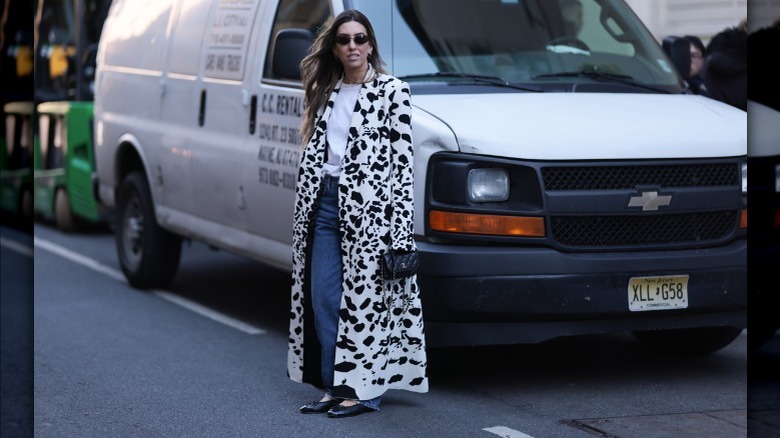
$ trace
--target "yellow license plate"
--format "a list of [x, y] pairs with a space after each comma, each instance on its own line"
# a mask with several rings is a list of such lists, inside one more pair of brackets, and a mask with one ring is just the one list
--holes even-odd
[[631, 277], [628, 286], [628, 296], [629, 310], [634, 311], [645, 311], [679, 309], [688, 307], [688, 275], [678, 275], [674, 276], [644, 277]]

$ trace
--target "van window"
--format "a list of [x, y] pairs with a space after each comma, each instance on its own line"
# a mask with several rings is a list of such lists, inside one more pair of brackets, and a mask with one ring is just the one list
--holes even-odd
[[180, 9], [173, 32], [169, 58], [169, 71], [175, 73], [196, 75], [200, 64], [200, 54], [202, 46], [203, 33], [209, 16], [211, 0], [181, 0]]
[[311, 31], [314, 36], [326, 22], [333, 17], [329, 2], [326, 0], [281, 0], [276, 13], [269, 40], [269, 45], [266, 54], [264, 78], [269, 79], [282, 79], [275, 76], [272, 71], [271, 61], [273, 54], [273, 47], [275, 40], [275, 35], [281, 30], [292, 28], [306, 29]]
[[[511, 83], [546, 84], [586, 82], [591, 84], [604, 77], [576, 74], [595, 72], [650, 86], [671, 88], [679, 87], [680, 81], [654, 38], [623, 2], [611, 0], [351, 0], [348, 5], [366, 13], [376, 30], [380, 49], [394, 75], [414, 82], [414, 76], [448, 73], [438, 81], [459, 81], [455, 74], [497, 77]], [[391, 53], [381, 47], [392, 47]]]

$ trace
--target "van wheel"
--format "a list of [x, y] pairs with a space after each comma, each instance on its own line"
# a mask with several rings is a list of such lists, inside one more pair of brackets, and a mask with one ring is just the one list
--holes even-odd
[[144, 174], [140, 172], [133, 172], [128, 175], [120, 186], [117, 201], [117, 221], [115, 233], [117, 241], [117, 250], [122, 271], [132, 286], [142, 289], [166, 286], [174, 276], [179, 264], [181, 252], [181, 237], [161, 228], [156, 222], [150, 190]]
[[66, 190], [62, 188], [56, 190], [55, 199], [55, 218], [57, 227], [64, 232], [70, 232], [75, 230], [75, 220], [72, 211], [68, 194]]
[[657, 351], [679, 355], [704, 355], [712, 353], [725, 347], [735, 340], [742, 332], [741, 328], [725, 326], [707, 327], [663, 330], [647, 331], [637, 331], [631, 332], [640, 342]]

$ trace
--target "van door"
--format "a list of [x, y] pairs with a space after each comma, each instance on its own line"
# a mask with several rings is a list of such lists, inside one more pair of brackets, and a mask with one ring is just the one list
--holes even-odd
[[179, 0], [173, 13], [175, 17], [172, 21], [171, 38], [166, 57], [167, 63], [161, 86], [163, 87], [161, 114], [161, 118], [165, 127], [160, 134], [161, 147], [159, 151], [157, 164], [152, 166], [150, 182], [154, 188], [160, 187], [160, 202], [170, 208], [186, 213], [192, 214], [192, 197], [193, 183], [191, 175], [191, 159], [193, 148], [193, 140], [198, 132], [198, 101], [200, 86], [199, 70], [205, 30], [214, 2], [210, 0]]
[[[96, 166], [101, 184], [100, 189], [101, 197], [112, 207], [115, 202], [115, 190], [122, 181], [114, 179], [121, 178], [123, 174], [114, 174], [117, 169], [113, 152], [119, 138], [128, 133], [146, 163], [156, 163], [158, 152], [164, 145], [159, 144], [160, 135], [163, 125], [159, 123], [162, 98], [161, 82], [167, 43], [169, 19], [173, 8], [173, 0], [113, 0], [101, 37], [101, 52], [98, 57], [98, 72], [95, 84], [97, 96], [94, 107], [96, 148]], [[159, 186], [152, 185], [152, 195], [159, 213]], [[150, 182], [154, 176], [154, 165], [148, 169]]]
[[202, 81], [196, 95], [197, 125], [193, 140], [191, 153], [193, 210], [198, 218], [207, 220], [214, 228], [206, 232], [208, 236], [217, 236], [222, 243], [234, 249], [245, 248], [246, 236], [244, 232], [244, 209], [246, 201], [241, 185], [241, 172], [249, 116], [251, 80], [249, 79], [248, 54], [252, 46], [260, 43], [255, 41], [257, 13], [261, 0], [223, 1], [218, 2], [207, 25], [200, 62]]
[[248, 149], [253, 155], [246, 161], [244, 171], [245, 190], [248, 201], [246, 211], [248, 228], [252, 234], [283, 243], [287, 250], [285, 255], [273, 254], [286, 264], [290, 262], [289, 247], [291, 243], [294, 194], [300, 156], [302, 150], [299, 127], [304, 108], [304, 96], [300, 79], [278, 77], [273, 73], [271, 64], [275, 35], [281, 30], [291, 28], [307, 29], [314, 34], [334, 13], [328, 0], [281, 0], [272, 12], [273, 23], [262, 29], [270, 29], [270, 33], [257, 39], [265, 42], [264, 46], [258, 48], [265, 61], [259, 64], [256, 86], [256, 125], [253, 135], [249, 137]]

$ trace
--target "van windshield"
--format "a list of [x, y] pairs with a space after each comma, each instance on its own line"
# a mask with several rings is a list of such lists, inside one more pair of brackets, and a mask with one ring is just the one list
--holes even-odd
[[392, 74], [410, 82], [481, 85], [533, 91], [605, 91], [605, 86], [633, 92], [681, 92], [681, 80], [661, 48], [649, 32], [622, 0], [351, 0], [346, 4], [365, 13], [374, 25], [380, 51]]

